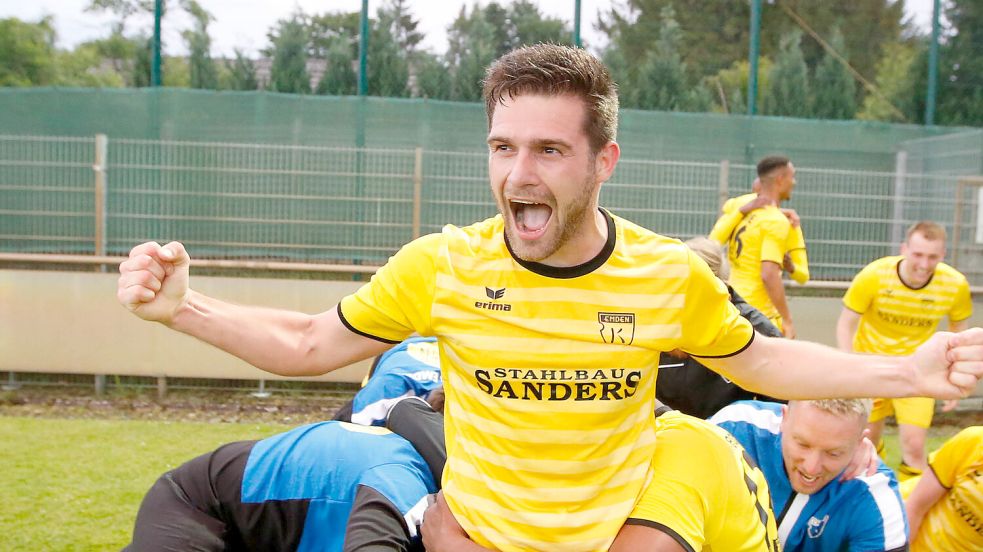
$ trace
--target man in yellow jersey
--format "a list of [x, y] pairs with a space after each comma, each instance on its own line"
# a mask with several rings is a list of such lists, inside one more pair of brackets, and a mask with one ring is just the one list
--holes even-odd
[[[760, 195], [761, 187], [761, 178], [755, 178], [751, 193], [728, 199], [721, 208], [721, 214], [715, 223], [708, 237], [722, 245], [727, 244], [737, 226], [751, 211], [765, 206], [770, 202], [769, 198]], [[788, 251], [783, 259], [783, 267], [792, 279], [799, 284], [805, 284], [810, 278], [807, 253], [800, 218], [795, 209], [781, 208], [781, 212], [789, 219], [792, 229], [789, 235]]]
[[[946, 236], [944, 228], [933, 222], [921, 221], [909, 228], [899, 256], [884, 257], [869, 264], [856, 275], [843, 299], [844, 305], [837, 324], [837, 340], [840, 348], [847, 351], [888, 355], [908, 355], [934, 334], [941, 320], [948, 317], [950, 331], [960, 331], [967, 328], [972, 309], [969, 286], [966, 277], [944, 262]], [[880, 446], [884, 419], [893, 413], [897, 418], [902, 451], [902, 463], [899, 471], [902, 478], [920, 473], [926, 467], [925, 442], [934, 412], [934, 399], [914, 397], [889, 400], [876, 399], [870, 419], [871, 439]]]
[[[761, 190], [754, 202], [762, 205], [749, 212], [737, 225], [730, 235], [728, 243], [728, 258], [731, 264], [731, 275], [728, 283], [750, 304], [766, 315], [789, 338], [795, 338], [795, 331], [785, 294], [781, 275], [785, 256], [790, 251], [789, 244], [793, 226], [779, 208], [780, 202], [790, 198], [795, 184], [795, 168], [787, 157], [770, 156], [761, 160], [757, 166], [758, 177], [761, 183]], [[716, 234], [723, 233], [718, 228]]]
[[465, 227], [452, 226], [405, 245], [367, 284], [326, 313], [310, 314], [236, 305], [200, 294], [189, 287], [190, 257], [180, 242], [138, 244], [120, 267], [117, 300], [140, 318], [159, 322], [229, 352], [262, 369], [282, 375], [318, 375], [381, 353], [414, 333], [437, 338], [445, 387], [447, 461], [442, 484], [450, 511], [475, 544], [505, 550], [606, 550], [637, 531], [659, 533], [641, 522], [623, 527], [627, 519], [645, 519], [635, 507], [657, 490], [651, 462], [656, 450], [654, 404], [659, 352], [681, 349], [748, 389], [785, 399], [882, 395], [951, 398], [968, 395], [983, 375], [983, 328], [937, 337], [911, 357], [860, 357], [815, 344], [755, 336], [749, 324], [729, 302], [726, 287], [682, 243], [641, 228], [599, 207], [600, 186], [612, 176], [621, 152], [615, 138], [618, 116], [616, 87], [602, 63], [582, 48], [542, 44], [513, 50], [490, 66], [484, 85], [488, 121], [489, 181], [500, 215]]
[[905, 481], [902, 485], [911, 533], [911, 552], [945, 551], [950, 552], [972, 552], [983, 550], [983, 426], [973, 426], [963, 430], [949, 440], [930, 456], [927, 470], [921, 475]]

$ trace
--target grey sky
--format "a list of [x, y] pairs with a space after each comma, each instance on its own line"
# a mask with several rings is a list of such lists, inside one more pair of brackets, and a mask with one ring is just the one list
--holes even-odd
[[[279, 19], [286, 18], [299, 7], [306, 13], [321, 13], [335, 11], [359, 11], [362, 0], [199, 0], [200, 4], [216, 18], [210, 27], [214, 56], [230, 56], [236, 47], [252, 54], [267, 45], [266, 31]], [[107, 36], [113, 15], [85, 12], [90, 0], [44, 0], [22, 1], [6, 0], [0, 4], [0, 17], [16, 17], [33, 22], [47, 14], [54, 15], [59, 47], [72, 48], [80, 42]], [[462, 5], [474, 6], [475, 0], [409, 0], [408, 4], [426, 36], [424, 47], [434, 52], [443, 52], [446, 48], [446, 30], [458, 13]], [[587, 45], [596, 47], [604, 43], [604, 35], [594, 30], [598, 11], [606, 11], [617, 1], [611, 0], [581, 0], [581, 34]], [[165, 17], [163, 35], [166, 53], [180, 55], [186, 53], [180, 31], [190, 26], [190, 22], [181, 12]], [[549, 15], [563, 18], [572, 24], [575, 0], [537, 0], [540, 10]], [[919, 27], [927, 28], [930, 22], [933, 0], [906, 0], [907, 10]], [[128, 25], [129, 29], [150, 29], [149, 19], [135, 17]], [[383, 4], [382, 0], [369, 0], [369, 8], [372, 13]]]

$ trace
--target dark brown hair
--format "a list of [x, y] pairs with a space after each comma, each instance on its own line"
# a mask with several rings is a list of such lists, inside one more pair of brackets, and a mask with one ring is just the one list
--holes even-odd
[[757, 174], [759, 178], [763, 178], [769, 175], [776, 169], [788, 166], [790, 162], [789, 157], [779, 156], [769, 156], [760, 160], [757, 165]]
[[585, 130], [593, 153], [597, 153], [605, 144], [616, 139], [618, 116], [618, 104], [617, 87], [605, 66], [594, 56], [581, 48], [552, 44], [538, 44], [519, 48], [502, 56], [487, 69], [483, 85], [483, 91], [489, 128], [497, 105], [503, 104], [506, 98], [512, 99], [522, 94], [532, 94], [552, 96], [570, 94], [583, 99], [586, 107]]

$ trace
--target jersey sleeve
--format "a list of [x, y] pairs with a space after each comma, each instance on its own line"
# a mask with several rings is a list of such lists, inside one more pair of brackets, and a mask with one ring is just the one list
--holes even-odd
[[964, 277], [960, 278], [956, 299], [949, 313], [949, 320], [956, 322], [968, 319], [972, 314], [972, 301], [968, 281]]
[[948, 490], [952, 487], [957, 477], [963, 473], [983, 456], [983, 426], [974, 426], [965, 429], [950, 439], [939, 449], [931, 454], [929, 460], [929, 466], [935, 474], [941, 484]]
[[711, 272], [708, 266], [687, 249], [690, 271], [681, 321], [682, 335], [679, 348], [694, 356], [701, 357], [728, 357], [743, 351], [753, 339], [754, 333], [751, 325], [730, 302], [730, 296], [725, 284]]
[[810, 278], [807, 253], [805, 245], [804, 237], [801, 226], [791, 228], [789, 234], [787, 248], [794, 266], [794, 271], [789, 275], [793, 280], [800, 284], [805, 284]]
[[[725, 204], [724, 212], [716, 221], [709, 235], [709, 238], [721, 244], [726, 244], [735, 228], [745, 216], [735, 207], [727, 211], [727, 204]], [[727, 201], [730, 203], [733, 199]]]
[[850, 518], [848, 551], [853, 552], [866, 552], [874, 550], [895, 551], [907, 550], [908, 540], [908, 528], [905, 511], [896, 480], [881, 471], [872, 476], [859, 479], [853, 485], [867, 484], [866, 493], [853, 502], [854, 510]]
[[789, 231], [791, 227], [784, 215], [779, 219], [770, 220], [762, 224], [761, 229], [761, 249], [760, 258], [762, 262], [767, 261], [773, 262], [781, 266], [783, 265], [784, 257], [787, 247]]
[[413, 241], [406, 245], [372, 276], [370, 281], [353, 294], [343, 298], [339, 306], [339, 314], [344, 324], [355, 333], [386, 342], [398, 343], [414, 332], [429, 336], [432, 304], [435, 286], [437, 256], [444, 238], [439, 234], [432, 234]]
[[401, 513], [388, 499], [371, 487], [359, 486], [356, 495], [346, 529], [342, 552], [400, 552], [419, 549], [418, 538], [415, 527], [412, 535]]
[[845, 307], [859, 314], [862, 314], [867, 311], [875, 295], [878, 283], [876, 272], [872, 265], [868, 265], [855, 276], [843, 298], [843, 303]]

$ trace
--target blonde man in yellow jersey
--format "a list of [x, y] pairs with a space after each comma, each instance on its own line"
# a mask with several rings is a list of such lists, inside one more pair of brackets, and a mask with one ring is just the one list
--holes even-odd
[[929, 457], [928, 468], [922, 475], [905, 481], [902, 485], [911, 533], [911, 552], [977, 552], [983, 549], [983, 426], [973, 426], [963, 430], [947, 441]]
[[[837, 337], [839, 348], [848, 351], [889, 355], [908, 355], [932, 336], [943, 318], [949, 318], [949, 331], [960, 331], [968, 327], [968, 319], [973, 313], [968, 282], [962, 274], [944, 263], [946, 233], [944, 228], [933, 222], [923, 221], [911, 226], [901, 247], [901, 255], [881, 258], [869, 264], [856, 275], [843, 299], [844, 307], [837, 323]], [[885, 418], [893, 413], [897, 418], [902, 451], [902, 464], [899, 471], [902, 477], [918, 474], [926, 467], [925, 442], [934, 412], [934, 399], [914, 397], [910, 398], [876, 400], [870, 418], [871, 440], [880, 443]]]
[[[759, 178], [754, 179], [751, 193], [728, 199], [721, 208], [721, 214], [715, 223], [708, 237], [722, 245], [727, 245], [739, 223], [753, 210], [766, 206], [769, 202], [768, 198], [759, 195], [761, 188], [761, 182]], [[782, 213], [788, 218], [792, 228], [787, 246], [788, 251], [783, 259], [783, 267], [792, 279], [799, 284], [805, 284], [810, 277], [807, 253], [800, 218], [794, 209], [781, 208]]]
[[757, 167], [761, 190], [755, 202], [763, 205], [751, 211], [743, 218], [730, 235], [728, 243], [728, 256], [731, 266], [731, 275], [728, 282], [746, 301], [764, 314], [789, 338], [795, 338], [795, 331], [785, 294], [781, 274], [792, 231], [791, 223], [779, 209], [780, 202], [789, 198], [795, 183], [795, 169], [787, 157], [771, 156], [761, 160]]
[[611, 177], [618, 160], [616, 88], [603, 64], [581, 48], [542, 44], [513, 50], [491, 65], [486, 80], [490, 187], [501, 214], [467, 227], [450, 226], [405, 245], [364, 287], [327, 312], [311, 314], [236, 305], [200, 294], [189, 287], [190, 257], [180, 242], [138, 244], [120, 267], [117, 300], [140, 318], [156, 321], [227, 351], [264, 370], [283, 375], [318, 375], [379, 354], [413, 333], [437, 337], [445, 386], [447, 462], [442, 481], [448, 507], [466, 542], [506, 550], [606, 550], [624, 540], [661, 533], [635, 508], [658, 490], [651, 463], [655, 453], [654, 391], [659, 352], [680, 348], [746, 388], [772, 396], [802, 398], [873, 395], [959, 397], [968, 394], [983, 375], [983, 329], [937, 338], [910, 358], [859, 357], [814, 344], [754, 336], [750, 326], [729, 302], [726, 287], [681, 242], [655, 234], [599, 208], [600, 185]]

